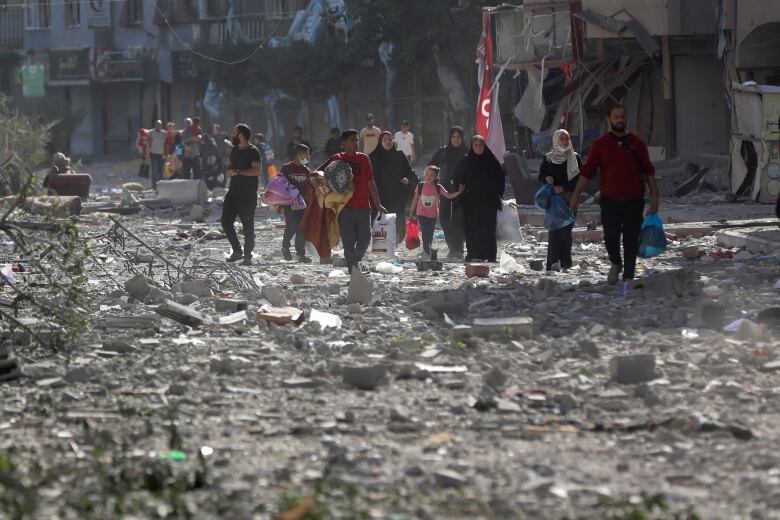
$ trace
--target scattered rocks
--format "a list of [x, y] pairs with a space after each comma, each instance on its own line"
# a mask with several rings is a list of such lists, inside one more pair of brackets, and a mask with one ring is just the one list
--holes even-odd
[[655, 370], [656, 360], [654, 354], [635, 354], [615, 357], [610, 360], [609, 367], [610, 378], [614, 381], [621, 384], [636, 384], [652, 380], [656, 377]]
[[362, 390], [374, 390], [384, 378], [386, 374], [386, 367], [379, 365], [370, 365], [368, 366], [348, 366], [342, 367], [342, 376], [344, 383]]

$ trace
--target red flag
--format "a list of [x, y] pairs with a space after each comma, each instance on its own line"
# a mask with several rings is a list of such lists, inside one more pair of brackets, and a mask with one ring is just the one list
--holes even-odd
[[477, 50], [477, 63], [479, 67], [478, 76], [478, 81], [481, 88], [476, 117], [476, 129], [477, 133], [487, 138], [489, 133], [489, 127], [491, 114], [492, 102], [491, 90], [493, 83], [493, 46], [490, 27], [490, 17], [488, 13], [483, 13], [483, 30]]

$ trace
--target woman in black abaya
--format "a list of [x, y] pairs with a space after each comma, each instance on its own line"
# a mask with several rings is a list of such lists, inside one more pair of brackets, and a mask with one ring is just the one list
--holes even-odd
[[[448, 192], [456, 192], [458, 188], [453, 176], [458, 163], [464, 158], [468, 150], [464, 140], [463, 128], [454, 125], [450, 130], [448, 144], [438, 150], [431, 160], [431, 164], [440, 167], [440, 182]], [[448, 248], [447, 259], [462, 261], [464, 236], [463, 212], [457, 200], [450, 200], [442, 196], [439, 205], [440, 211], [439, 218]]]
[[405, 238], [405, 218], [410, 195], [417, 186], [418, 178], [411, 167], [408, 160], [402, 151], [397, 150], [391, 133], [386, 131], [380, 134], [380, 143], [369, 156], [371, 161], [374, 179], [381, 202], [391, 213], [395, 213], [397, 218], [396, 225], [396, 244], [401, 243]]
[[466, 262], [478, 260], [495, 262], [497, 257], [496, 225], [497, 213], [502, 207], [501, 200], [505, 187], [505, 173], [501, 165], [487, 146], [484, 138], [478, 134], [472, 138], [470, 151], [458, 164], [455, 171], [455, 182], [465, 188], [460, 198], [460, 203], [464, 210], [465, 233], [467, 253]]

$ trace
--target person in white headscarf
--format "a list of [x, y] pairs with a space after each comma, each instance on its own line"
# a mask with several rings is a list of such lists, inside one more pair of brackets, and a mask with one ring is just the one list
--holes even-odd
[[[559, 129], [552, 136], [552, 150], [547, 154], [540, 167], [539, 178], [540, 182], [553, 185], [555, 192], [561, 196], [568, 204], [576, 187], [579, 178], [581, 163], [579, 155], [573, 150], [569, 133], [563, 129]], [[574, 223], [561, 229], [550, 231], [548, 236], [547, 271], [572, 268], [572, 232]]]

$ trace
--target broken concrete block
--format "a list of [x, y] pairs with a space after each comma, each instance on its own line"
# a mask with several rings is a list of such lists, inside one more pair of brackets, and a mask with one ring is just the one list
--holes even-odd
[[495, 334], [506, 334], [512, 336], [532, 337], [533, 333], [533, 319], [529, 317], [510, 317], [506, 318], [482, 318], [474, 319], [472, 326], [473, 333], [482, 336], [489, 336]]
[[438, 485], [445, 488], [450, 488], [461, 487], [468, 484], [468, 479], [464, 476], [454, 471], [446, 469], [442, 469], [434, 472], [434, 477]]
[[161, 315], [183, 324], [196, 327], [201, 325], [205, 320], [204, 316], [199, 312], [191, 308], [166, 299], [163, 304], [159, 305], [156, 309], [156, 312]]
[[333, 295], [339, 295], [341, 291], [341, 287], [340, 284], [334, 283], [328, 285], [328, 294]]
[[662, 272], [636, 280], [629, 281], [629, 291], [633, 291], [642, 289], [645, 296], [649, 298], [662, 297], [667, 298], [676, 296], [681, 297], [688, 295], [696, 291], [699, 275], [695, 271], [688, 269], [680, 269], [676, 270]]
[[493, 367], [483, 375], [483, 383], [487, 386], [495, 389], [499, 389], [503, 387], [507, 382], [507, 378], [506, 374], [497, 367]]
[[138, 300], [142, 300], [151, 292], [151, 287], [149, 286], [147, 278], [143, 275], [138, 275], [125, 282], [124, 286], [126, 291], [134, 298]]
[[160, 318], [154, 315], [142, 315], [140, 316], [117, 316], [104, 318], [101, 324], [104, 328], [109, 329], [115, 328], [120, 329], [131, 329], [154, 330], [160, 327]]
[[206, 280], [192, 280], [179, 283], [176, 287], [177, 292], [187, 295], [195, 296], [199, 298], [204, 297], [211, 297], [213, 293]]
[[234, 313], [240, 311], [245, 311], [248, 307], [248, 303], [246, 300], [215, 298], [215, 312], [229, 312]]
[[302, 274], [295, 273], [291, 275], [290, 279], [290, 283], [294, 285], [301, 285], [305, 284], [305, 278]]
[[621, 384], [637, 384], [655, 379], [655, 365], [656, 359], [654, 354], [634, 354], [614, 357], [610, 360], [609, 367], [610, 378], [614, 381]]
[[432, 309], [438, 313], [443, 313], [449, 315], [463, 315], [467, 312], [469, 305], [469, 300], [468, 293], [463, 290], [447, 290], [445, 291], [437, 292], [430, 295], [425, 302], [425, 306]]
[[359, 269], [353, 269], [351, 275], [347, 299], [347, 303], [358, 303], [364, 305], [370, 305], [372, 299], [373, 289], [373, 282], [366, 277]]
[[326, 382], [324, 380], [317, 378], [309, 378], [293, 377], [282, 381], [283, 387], [288, 388], [315, 388], [323, 386]]
[[540, 271], [538, 272], [544, 271], [545, 266], [545, 262], [544, 260], [532, 259], [534, 260], [529, 260], [529, 267], [534, 271]]
[[158, 198], [170, 200], [174, 205], [201, 205], [205, 204], [208, 198], [208, 189], [204, 180], [176, 179], [174, 180], [162, 180], [157, 183], [157, 188]]
[[481, 277], [486, 278], [490, 276], [490, 267], [488, 264], [478, 263], [467, 263], [465, 267], [465, 273], [466, 277]]
[[205, 218], [205, 211], [204, 213], [205, 207], [199, 204], [195, 204], [191, 207], [190, 214], [191, 219], [195, 222], [203, 222]]
[[707, 300], [699, 301], [694, 309], [690, 324], [692, 327], [715, 330], [721, 330], [725, 323], [725, 307], [722, 303]]
[[66, 372], [63, 378], [66, 382], [73, 383], [86, 383], [89, 379], [90, 375], [88, 371], [85, 367], [76, 367]]
[[263, 306], [256, 314], [256, 318], [265, 322], [272, 323], [277, 325], [298, 324], [302, 323], [304, 319], [304, 314], [301, 310], [290, 307], [284, 307], [280, 308], [269, 306]]
[[419, 261], [415, 262], [417, 268], [419, 272], [432, 271], [443, 271], [443, 262], [434, 260], [430, 260], [428, 261]]
[[262, 297], [269, 302], [272, 306], [277, 307], [286, 307], [288, 304], [286, 296], [284, 291], [281, 286], [270, 285], [262, 287]]
[[364, 390], [374, 390], [385, 376], [386, 372], [385, 366], [379, 365], [374, 365], [372, 366], [362, 366], [342, 367], [342, 377], [345, 384]]

